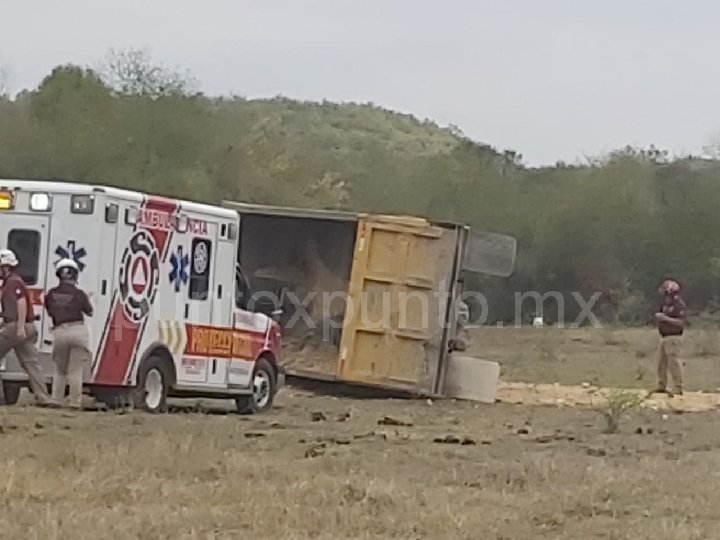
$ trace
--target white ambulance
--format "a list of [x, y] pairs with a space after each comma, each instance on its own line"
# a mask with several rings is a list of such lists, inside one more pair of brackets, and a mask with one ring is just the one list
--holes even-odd
[[[92, 362], [85, 369], [86, 388], [96, 399], [109, 405], [132, 402], [152, 412], [165, 411], [168, 397], [234, 398], [240, 412], [262, 412], [271, 407], [277, 389], [284, 383], [284, 371], [280, 364], [281, 329], [277, 321], [280, 311], [272, 298], [254, 298], [238, 263], [239, 215], [233, 210], [112, 188], [73, 183], [0, 179], [0, 247], [14, 250], [20, 262], [19, 272], [30, 289], [39, 333], [38, 346], [44, 373], [50, 383], [54, 370], [50, 356], [53, 339], [52, 324], [43, 307], [43, 294], [57, 283], [53, 265], [61, 258], [73, 258], [80, 268], [79, 286], [90, 294], [95, 313], [87, 322], [90, 331]], [[11, 352], [2, 362], [0, 373], [7, 403], [14, 403], [27, 378]]]

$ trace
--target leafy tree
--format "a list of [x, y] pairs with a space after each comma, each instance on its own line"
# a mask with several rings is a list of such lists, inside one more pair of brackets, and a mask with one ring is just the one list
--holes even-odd
[[195, 93], [200, 85], [189, 73], [165, 68], [155, 62], [147, 49], [132, 49], [120, 50], [111, 49], [98, 70], [103, 81], [118, 94], [126, 96], [142, 96], [156, 98], [167, 96], [189, 95]]

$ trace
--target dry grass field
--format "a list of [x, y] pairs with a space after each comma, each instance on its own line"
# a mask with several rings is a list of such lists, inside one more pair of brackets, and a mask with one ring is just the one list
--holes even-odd
[[[718, 539], [720, 464], [720, 431], [716, 430], [717, 412], [666, 414], [646, 409], [631, 411], [617, 434], [604, 434], [602, 414], [593, 408], [535, 407], [500, 403], [490, 406], [448, 401], [340, 398], [288, 387], [279, 394], [277, 408], [267, 415], [244, 417], [229, 413], [216, 403], [197, 408], [184, 407], [164, 416], [110, 412], [67, 413], [19, 406], [0, 408], [0, 538], [95, 540], [99, 538], [134, 539], [356, 539], [385, 538], [454, 540], [605, 539]], [[579, 383], [597, 377], [602, 384], [650, 387], [654, 382], [651, 355], [654, 336], [647, 330], [602, 331], [504, 330], [505, 348], [495, 330], [475, 333], [486, 345], [483, 356], [503, 361], [505, 378]], [[688, 386], [712, 388], [718, 378], [709, 355], [688, 358]], [[646, 368], [647, 376], [637, 381], [637, 366]]]

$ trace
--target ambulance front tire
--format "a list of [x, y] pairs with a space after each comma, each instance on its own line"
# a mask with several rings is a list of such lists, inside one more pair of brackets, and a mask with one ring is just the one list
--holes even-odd
[[240, 396], [235, 399], [237, 411], [241, 414], [245, 415], [263, 413], [272, 408], [276, 390], [276, 376], [275, 371], [271, 363], [265, 358], [260, 358], [257, 363], [253, 375], [253, 393], [249, 395]]
[[143, 364], [138, 374], [136, 396], [136, 406], [139, 408], [151, 413], [161, 413], [167, 411], [167, 399], [170, 386], [172, 383], [172, 371], [167, 360], [161, 356], [150, 356]]
[[19, 398], [23, 385], [15, 382], [3, 381], [2, 383], [3, 387], [4, 401], [2, 404], [7, 405], [14, 405], [18, 402]]

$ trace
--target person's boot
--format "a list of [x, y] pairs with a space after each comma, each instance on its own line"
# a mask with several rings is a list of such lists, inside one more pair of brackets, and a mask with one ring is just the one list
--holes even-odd
[[35, 405], [39, 407], [48, 408], [61, 408], [62, 404], [54, 400], [50, 395], [46, 394], [33, 394], [34, 396]]
[[84, 410], [84, 407], [82, 402], [78, 403], [74, 402], [67, 402], [62, 405], [64, 409], [65, 409], [73, 411], [80, 411]]
[[651, 392], [651, 396], [653, 394], [665, 394], [669, 396], [667, 397], [673, 397], [673, 395], [672, 391], [668, 390], [666, 387], [658, 386], [656, 389]]

